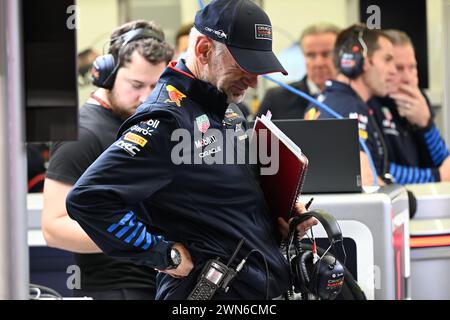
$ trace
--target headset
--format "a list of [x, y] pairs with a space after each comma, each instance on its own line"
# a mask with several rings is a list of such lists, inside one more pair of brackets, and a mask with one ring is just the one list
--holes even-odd
[[364, 27], [356, 27], [354, 30], [356, 37], [350, 37], [344, 44], [340, 50], [338, 58], [339, 60], [339, 69], [341, 73], [351, 79], [355, 79], [356, 78], [363, 73], [364, 62], [367, 55], [367, 47], [363, 39]]
[[[117, 72], [121, 65], [120, 60], [116, 62], [112, 54], [108, 54], [97, 57], [91, 69], [92, 81], [93, 84], [98, 87], [110, 90], [113, 88]], [[120, 57], [120, 52], [125, 46], [131, 42], [146, 38], [154, 39], [160, 42], [165, 41], [162, 37], [152, 30], [144, 28], [139, 28], [128, 31], [119, 37], [119, 41], [123, 41], [119, 51], [118, 57]]]
[[[324, 300], [334, 300], [340, 293], [344, 284], [344, 278], [345, 268], [337, 258], [327, 253], [332, 247], [335, 252], [335, 246], [340, 248], [344, 258], [344, 266], [346, 257], [341, 229], [335, 218], [331, 215], [321, 210], [315, 210], [293, 218], [289, 226], [291, 243], [293, 241], [295, 245], [296, 256], [290, 261], [290, 265], [293, 278], [293, 284], [296, 290], [302, 293], [302, 298], [307, 299], [309, 293]], [[306, 250], [301, 246], [300, 241], [294, 241], [291, 239], [298, 239], [296, 229], [297, 225], [312, 217], [317, 218], [325, 229], [330, 242], [330, 246], [320, 258], [314, 263], [314, 253], [310, 250]]]

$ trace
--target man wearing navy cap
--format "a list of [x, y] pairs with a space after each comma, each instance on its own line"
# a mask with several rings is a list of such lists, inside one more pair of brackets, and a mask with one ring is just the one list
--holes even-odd
[[[219, 136], [225, 137], [227, 130], [233, 130], [235, 141], [246, 141], [246, 123], [235, 103], [241, 102], [248, 87], [256, 87], [258, 75], [271, 72], [286, 72], [272, 52], [272, 30], [269, 17], [250, 0], [216, 0], [197, 13], [190, 37], [187, 58], [171, 64], [162, 75], [153, 93], [134, 115], [125, 122], [119, 132], [119, 139], [85, 172], [69, 195], [66, 204], [70, 216], [75, 219], [105, 253], [134, 261], [160, 270], [157, 279], [157, 299], [186, 299], [197, 283], [199, 274], [209, 260], [217, 258], [224, 263], [229, 260], [241, 239], [246, 239], [234, 262], [234, 266], [253, 250], [258, 250], [261, 256], [251, 255], [244, 267], [232, 281], [228, 292], [218, 291], [213, 299], [258, 299], [279, 297], [289, 289], [289, 266], [279, 249], [274, 234], [275, 229], [286, 232], [287, 222], [281, 219], [277, 225], [271, 218], [253, 166], [233, 163], [221, 164], [210, 160], [227, 155], [237, 156], [237, 149], [229, 147]], [[195, 136], [182, 156], [187, 162], [179, 162], [175, 132]], [[318, 221], [311, 219], [297, 226], [301, 235]], [[298, 204], [297, 212], [305, 212], [304, 207]], [[265, 268], [261, 257], [265, 258], [269, 272]], [[199, 130], [202, 134], [200, 140], [195, 138]], [[266, 278], [269, 284], [267, 291], [265, 285]]]

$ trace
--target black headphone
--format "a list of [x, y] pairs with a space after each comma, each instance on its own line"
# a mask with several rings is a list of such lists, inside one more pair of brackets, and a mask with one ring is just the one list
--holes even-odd
[[339, 69], [342, 74], [351, 79], [356, 78], [363, 73], [364, 62], [367, 55], [367, 47], [363, 39], [364, 27], [356, 27], [354, 30], [355, 36], [350, 37], [344, 44], [340, 50], [338, 57]]
[[[304, 250], [300, 245], [299, 241], [295, 241], [296, 256], [292, 259], [290, 263], [294, 281], [294, 287], [304, 295], [311, 294], [324, 300], [333, 300], [338, 296], [342, 289], [344, 282], [344, 267], [337, 258], [326, 252], [316, 263], [313, 262], [314, 258], [313, 252], [309, 250]], [[323, 226], [328, 236], [330, 243], [330, 247], [334, 252], [336, 244], [341, 249], [345, 261], [345, 250], [343, 244], [343, 239], [341, 230], [335, 218], [331, 215], [323, 211], [316, 210], [294, 217], [290, 224], [290, 235], [297, 239], [296, 230], [297, 225], [306, 220], [312, 217], [317, 218]]]
[[[110, 90], [113, 88], [118, 69], [119, 69], [120, 65], [119, 61], [116, 62], [112, 54], [108, 54], [97, 57], [93, 65], [91, 70], [92, 78], [92, 82], [95, 86], [106, 89]], [[119, 37], [123, 42], [119, 51], [118, 57], [120, 57], [120, 51], [128, 44], [133, 41], [145, 38], [151, 38], [163, 43], [164, 39], [155, 32], [149, 29], [143, 28], [139, 28], [128, 31]]]

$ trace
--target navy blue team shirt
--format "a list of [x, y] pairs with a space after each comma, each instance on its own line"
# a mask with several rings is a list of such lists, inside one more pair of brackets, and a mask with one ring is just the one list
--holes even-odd
[[[109, 255], [124, 258], [159, 269], [165, 269], [168, 265], [168, 255], [173, 242], [181, 242], [187, 247], [193, 259], [194, 269], [189, 276], [183, 279], [176, 279], [161, 272], [157, 277], [157, 299], [186, 299], [193, 288], [204, 265], [209, 259], [220, 258], [222, 262], [227, 262], [242, 237], [246, 240], [236, 259], [236, 264], [252, 249], [258, 249], [267, 259], [269, 271], [269, 298], [277, 297], [285, 292], [289, 285], [289, 266], [280, 251], [274, 234], [275, 224], [271, 217], [254, 167], [247, 164], [175, 164], [172, 153], [178, 141], [172, 141], [171, 136], [173, 131], [181, 128], [192, 134], [196, 128], [205, 132], [201, 141], [191, 141], [188, 157], [205, 159], [230, 152], [237, 153], [236, 148], [232, 149], [215, 137], [212, 128], [225, 134], [226, 128], [236, 131], [236, 141], [246, 141], [245, 121], [236, 106], [227, 104], [225, 95], [209, 84], [194, 78], [182, 60], [166, 69], [148, 100], [121, 127], [118, 140], [105, 151], [80, 178], [68, 196], [66, 203], [70, 217], [75, 219], [100, 248]], [[266, 274], [264, 265], [257, 255], [252, 255], [245, 266], [232, 283], [229, 293], [221, 297], [228, 299], [263, 299], [265, 295], [265, 284]]]

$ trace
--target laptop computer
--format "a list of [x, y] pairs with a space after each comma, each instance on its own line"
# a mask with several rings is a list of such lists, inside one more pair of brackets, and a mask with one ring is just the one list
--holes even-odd
[[305, 120], [273, 120], [273, 123], [281, 130], [297, 145], [298, 145], [309, 160], [309, 165], [302, 191], [302, 194], [309, 193], [355, 193], [362, 192], [361, 182], [358, 128], [358, 123], [356, 119], [323, 119], [311, 121]]

